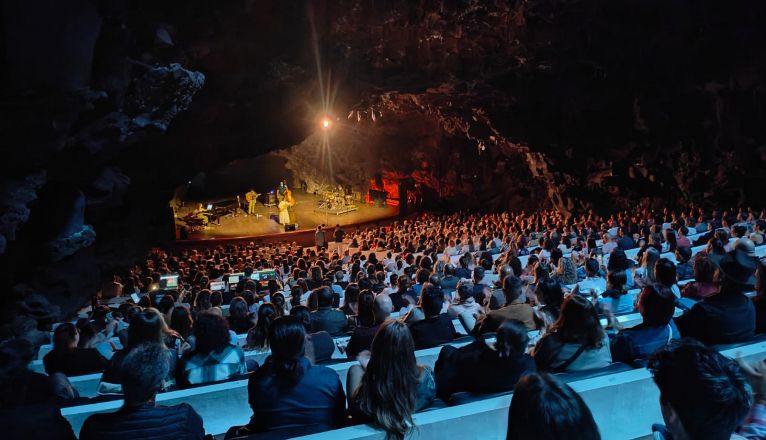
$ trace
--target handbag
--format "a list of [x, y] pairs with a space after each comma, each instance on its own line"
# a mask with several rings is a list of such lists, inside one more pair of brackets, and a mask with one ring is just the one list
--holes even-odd
[[586, 348], [585, 344], [582, 344], [573, 355], [561, 364], [554, 368], [554, 371], [559, 372], [564, 372], [572, 363], [576, 361], [579, 356], [584, 352]]

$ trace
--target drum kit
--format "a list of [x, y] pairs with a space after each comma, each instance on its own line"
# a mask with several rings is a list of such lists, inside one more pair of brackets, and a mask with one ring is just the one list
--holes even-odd
[[344, 210], [344, 209], [354, 205], [353, 195], [345, 193], [341, 187], [337, 189], [328, 189], [321, 192], [321, 197], [318, 203], [318, 207], [324, 209], [332, 211], [340, 210]]

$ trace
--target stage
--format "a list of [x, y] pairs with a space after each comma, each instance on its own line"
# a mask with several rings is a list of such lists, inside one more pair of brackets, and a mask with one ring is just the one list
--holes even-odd
[[[358, 209], [340, 214], [336, 214], [328, 212], [317, 212], [320, 197], [294, 190], [293, 195], [296, 201], [293, 210], [296, 216], [298, 232], [302, 231], [313, 230], [320, 224], [334, 227], [337, 223], [343, 226], [370, 223], [395, 217], [400, 213], [397, 206], [388, 206], [379, 207], [361, 202], [355, 204]], [[252, 237], [259, 237], [285, 233], [284, 227], [272, 219], [271, 215], [278, 215], [278, 210], [276, 206], [270, 207], [265, 206], [259, 201], [256, 206], [256, 215], [245, 215], [244, 211], [238, 210], [236, 216], [225, 216], [220, 219], [219, 224], [212, 223], [203, 228], [188, 231], [188, 240], [203, 240], [223, 238]], [[182, 217], [190, 213], [197, 204], [189, 202], [177, 211], [176, 216]]]

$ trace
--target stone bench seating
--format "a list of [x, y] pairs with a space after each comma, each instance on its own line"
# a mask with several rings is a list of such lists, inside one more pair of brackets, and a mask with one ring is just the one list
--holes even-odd
[[[93, 398], [97, 396], [97, 390], [101, 377], [101, 373], [69, 377], [70, 381], [74, 387], [79, 392], [81, 397]], [[339, 346], [344, 347], [348, 344], [349, 336], [334, 337], [335, 349], [333, 353], [331, 362], [338, 362], [347, 361], [347, 356], [341, 352]], [[260, 352], [252, 351], [246, 351], [245, 356], [247, 360], [252, 360], [261, 365], [265, 362], [266, 358], [271, 354], [270, 350]], [[34, 371], [41, 373], [45, 372], [41, 361], [34, 361], [29, 367]], [[459, 334], [465, 335], [467, 334], [463, 329], [462, 325], [458, 319], [452, 320]], [[237, 335], [240, 339], [240, 345], [244, 345], [245, 335]], [[533, 331], [531, 336], [537, 335], [537, 331]], [[344, 375], [343, 380], [346, 380]]]
[[[592, 412], [603, 439], [629, 439], [645, 437], [651, 434], [651, 424], [663, 421], [659, 406], [659, 393], [648, 370], [641, 368], [586, 379], [570, 381], [569, 385], [580, 394]], [[442, 439], [447, 431], [452, 438], [475, 438], [478, 432], [484, 439], [504, 439], [507, 431], [507, 413], [513, 394], [506, 394], [465, 404], [416, 414], [414, 418], [417, 428], [410, 438], [419, 440]], [[378, 440], [386, 438], [384, 433], [368, 425], [359, 425], [351, 427], [300, 437], [305, 440], [330, 440], [353, 439]], [[732, 358], [739, 356], [748, 361], [761, 360], [766, 356], [766, 342], [760, 341], [722, 351], [724, 355]]]
[[[658, 403], [658, 392], [652, 381], [650, 373], [645, 369], [632, 369], [625, 371], [625, 367], [614, 365], [610, 374], [582, 379], [576, 374], [569, 383], [584, 399], [592, 411], [601, 432], [602, 438], [634, 438], [649, 435], [651, 424], [662, 420]], [[426, 439], [440, 439], [449, 430], [450, 435], [473, 439], [477, 432], [482, 432], [482, 438], [505, 438], [507, 411], [512, 395], [490, 396], [465, 404], [419, 413], [414, 417], [419, 430], [411, 438]], [[157, 402], [164, 405], [188, 403], [202, 416], [207, 432], [216, 435], [222, 434], [231, 426], [247, 423], [251, 414], [247, 401], [247, 380], [238, 380], [194, 388], [163, 393], [157, 395]], [[122, 404], [121, 399], [61, 409], [62, 413], [71, 423], [74, 430], [78, 434], [85, 419], [93, 413], [116, 411]], [[318, 440], [357, 439], [382, 439], [386, 436], [380, 431], [368, 425], [360, 425], [308, 436], [304, 438]], [[738, 355], [747, 360], [759, 360], [766, 357], [766, 342], [762, 341], [723, 350], [723, 354], [730, 357]], [[418, 362], [433, 366], [441, 347], [418, 351]], [[343, 384], [348, 369], [354, 362], [327, 366], [337, 372]]]
[[[158, 394], [156, 401], [162, 404], [171, 405], [183, 402], [191, 404], [203, 418], [208, 433], [222, 434], [232, 425], [247, 423], [252, 413], [247, 402], [247, 379], [166, 392]], [[75, 433], [79, 433], [82, 424], [89, 415], [94, 413], [114, 411], [120, 407], [122, 403], [121, 399], [99, 402], [63, 408], [62, 413], [71, 423]], [[101, 373], [92, 375], [81, 376], [71, 379], [74, 386], [85, 391], [89, 389], [94, 393], [100, 379]], [[430, 349], [418, 350], [416, 354], [417, 362], [433, 368], [438, 357], [441, 347], [435, 347]], [[357, 364], [356, 360], [326, 365], [337, 373], [345, 390], [346, 377], [349, 367]], [[466, 345], [469, 341], [458, 341], [449, 344], [458, 347]], [[221, 417], [224, 413], [228, 417]], [[530, 336], [535, 336], [535, 332]]]

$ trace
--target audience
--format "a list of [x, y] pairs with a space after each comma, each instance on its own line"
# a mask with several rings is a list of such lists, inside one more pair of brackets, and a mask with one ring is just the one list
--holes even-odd
[[[742, 367], [714, 350], [690, 339], [684, 339], [668, 345], [653, 355], [649, 362], [649, 368], [660, 391], [660, 407], [667, 427], [654, 427], [656, 439], [680, 440], [693, 439], [724, 440], [745, 438], [760, 439], [766, 437], [766, 402], [762, 393], [766, 390], [766, 370], [762, 362], [751, 366], [744, 363]], [[752, 387], [748, 382], [748, 377], [753, 381]]]
[[611, 352], [613, 360], [617, 362], [633, 363], [638, 360], [643, 360], [663, 346], [680, 337], [679, 333], [672, 319], [675, 309], [675, 298], [670, 290], [659, 285], [654, 285], [643, 288], [638, 300], [638, 308], [642, 318], [642, 323], [630, 328], [622, 330], [611, 339]]
[[34, 356], [34, 346], [22, 337], [3, 342], [0, 346], [0, 422], [3, 428], [3, 439], [30, 439], [75, 440], [75, 435], [69, 423], [62, 415], [57, 403], [56, 379], [48, 376], [30, 371], [27, 367]]
[[529, 339], [528, 330], [522, 322], [515, 320], [505, 320], [497, 330], [495, 344], [490, 344], [480, 338], [470, 344], [460, 348], [445, 346], [440, 352], [436, 365], [436, 380], [439, 397], [448, 402], [451, 394], [462, 391], [478, 393], [493, 393], [513, 390], [520, 377], [535, 372], [536, 368], [533, 360], [526, 352]]
[[335, 349], [335, 344], [331, 335], [325, 331], [311, 333], [311, 327], [310, 312], [307, 306], [298, 305], [292, 308], [289, 316], [295, 317], [304, 327], [306, 334], [306, 357], [315, 364], [329, 361]]
[[53, 335], [53, 350], [44, 356], [43, 363], [47, 374], [61, 373], [67, 376], [76, 376], [94, 373], [103, 371], [109, 362], [94, 348], [78, 348], [79, 336], [79, 332], [75, 325], [70, 323], [63, 323], [56, 328]]
[[508, 413], [508, 423], [507, 440], [600, 440], [600, 434], [590, 410], [580, 396], [567, 385], [561, 382], [553, 376], [544, 373], [540, 374], [531, 374], [523, 377], [515, 387]]
[[524, 323], [528, 330], [532, 330], [536, 328], [534, 316], [534, 311], [530, 305], [522, 301], [521, 297], [523, 285], [520, 279], [514, 276], [508, 276], [503, 281], [503, 292], [505, 295], [505, 306], [497, 310], [490, 311], [483, 320], [477, 323], [473, 334], [478, 335], [486, 333], [495, 332], [504, 321], [510, 319], [517, 320]]
[[174, 439], [202, 439], [205, 435], [202, 419], [190, 405], [183, 403], [173, 406], [160, 406], [155, 404], [155, 396], [163, 387], [164, 381], [170, 372], [164, 345], [157, 343], [143, 343], [129, 352], [124, 358], [120, 384], [124, 394], [124, 405], [118, 412], [93, 414], [83, 424], [80, 434], [80, 440], [103, 439], [129, 440], [139, 438]]
[[[234, 297], [230, 303], [228, 320], [229, 328], [237, 334], [246, 334], [255, 324], [255, 318], [248, 308], [246, 301], [241, 297]], [[275, 311], [280, 309], [275, 307]]]
[[443, 344], [452, 341], [457, 335], [451, 318], [445, 313], [441, 313], [444, 303], [444, 296], [442, 291], [436, 286], [426, 282], [421, 289], [420, 300], [420, 305], [424, 319], [416, 320], [409, 325], [416, 348], [421, 349], [428, 348]]
[[[312, 332], [326, 331], [332, 336], [339, 336], [343, 334], [347, 326], [347, 318], [343, 311], [332, 308], [332, 292], [330, 288], [326, 287], [321, 287], [315, 290], [318, 304], [318, 309], [311, 313]], [[346, 292], [345, 299], [348, 300], [353, 296], [350, 293], [351, 285]]]
[[612, 361], [608, 338], [600, 324], [596, 308], [589, 300], [579, 295], [570, 295], [563, 302], [559, 319], [551, 326], [548, 332], [538, 342], [533, 349], [532, 354], [538, 369], [543, 371], [566, 372], [603, 368], [608, 366]]
[[370, 349], [374, 337], [380, 327], [391, 315], [393, 306], [391, 300], [387, 294], [379, 294], [374, 299], [372, 306], [372, 320], [369, 325], [359, 325], [354, 330], [345, 349], [348, 359], [355, 359], [357, 355], [362, 352]]
[[182, 356], [179, 367], [179, 382], [188, 385], [194, 385], [222, 381], [247, 372], [244, 353], [240, 347], [231, 343], [227, 321], [222, 317], [214, 313], [206, 312], [199, 315], [194, 325], [195, 349]]
[[175, 372], [178, 361], [178, 353], [173, 349], [169, 349], [165, 347], [165, 338], [170, 332], [162, 316], [157, 309], [147, 308], [133, 316], [128, 331], [127, 345], [121, 350], [115, 352], [108, 366], [103, 374], [99, 389], [101, 393], [122, 393], [121, 385], [122, 377], [125, 372], [124, 359], [135, 348], [147, 343], [158, 344], [165, 348], [164, 357], [167, 367], [167, 372], [161, 389], [168, 389], [176, 384]]
[[700, 300], [709, 297], [718, 293], [718, 286], [713, 282], [713, 278], [717, 265], [710, 260], [707, 252], [703, 251], [698, 253], [694, 256], [693, 269], [693, 275], [694, 281], [686, 284], [681, 292], [682, 297], [696, 300]]
[[[742, 211], [707, 212], [694, 208], [688, 212], [656, 211], [638, 208], [604, 218], [593, 213], [565, 218], [558, 213], [425, 215], [389, 226], [351, 231], [346, 235], [357, 247], [331, 246], [329, 251], [304, 249], [292, 244], [241, 244], [186, 250], [176, 255], [156, 251], [113, 284], [115, 292], [156, 292], [161, 275], [179, 273], [179, 291], [160, 291], [159, 312], [151, 308], [155, 295], [143, 294], [138, 306], [128, 302], [111, 311], [103, 304], [75, 325], [63, 323], [54, 334], [54, 349], [44, 360], [54, 395], [64, 399], [77, 398], [77, 393], [62, 373], [71, 374], [72, 350], [88, 350], [110, 361], [99, 392], [121, 393], [127, 359], [144, 346], [160, 346], [159, 362], [166, 373], [154, 392], [171, 389], [175, 375], [183, 386], [218, 382], [257, 368], [260, 389], [249, 388], [254, 418], [246, 427], [235, 427], [229, 435], [272, 432], [271, 436], [284, 437], [330, 429], [344, 424], [345, 396], [335, 383], [310, 380], [315, 363], [330, 361], [337, 345], [342, 354], [361, 363], [348, 376], [349, 412], [353, 422], [367, 422], [384, 429], [389, 437], [402, 438], [413, 428], [412, 413], [429, 405], [437, 392], [446, 399], [457, 392], [489, 393], [510, 391], [520, 378], [535, 371], [570, 372], [604, 368], [614, 360], [642, 366], [654, 351], [681, 337], [693, 336], [709, 344], [748, 341], [761, 327], [762, 274], [750, 236], [757, 238], [756, 215]], [[435, 374], [417, 365], [413, 350], [452, 342], [458, 335], [452, 320], [458, 316], [467, 332], [481, 337], [458, 349], [450, 345], [441, 350]], [[548, 414], [553, 404], [529, 419], [531, 424], [549, 420], [534, 438], [568, 438], [556, 433], [557, 426], [587, 424], [587, 408], [571, 412], [572, 417]], [[634, 310], [632, 284], [643, 287], [637, 302], [643, 323], [624, 330], [614, 316]], [[693, 259], [687, 227], [710, 232], [711, 253], [698, 253]], [[513, 401], [530, 398], [528, 406], [535, 408], [535, 399], [518, 392], [535, 377], [539, 393], [554, 386], [547, 375], [534, 375], [520, 381]], [[210, 283], [228, 279], [239, 272], [246, 274], [227, 289], [210, 292]], [[255, 281], [247, 275], [274, 267], [278, 279]], [[542, 329], [531, 357], [525, 353], [532, 329]], [[636, 246], [642, 265], [636, 270], [624, 251]], [[284, 343], [275, 344], [271, 332], [282, 322], [296, 328], [280, 330]], [[610, 342], [597, 317], [600, 310], [609, 318]], [[248, 362], [234, 333], [247, 334]], [[685, 438], [674, 419], [666, 419], [674, 438]], [[110, 336], [118, 335], [125, 348], [113, 354]], [[693, 278], [680, 296], [677, 279]], [[582, 429], [583, 438], [598, 438], [597, 430]], [[661, 257], [660, 251], [674, 251], [677, 262]], [[759, 375], [759, 366], [741, 367], [752, 376]], [[689, 311], [673, 321], [676, 305]], [[745, 294], [755, 286], [758, 295], [752, 303]], [[525, 426], [508, 426], [522, 439]], [[574, 290], [565, 300], [561, 282]], [[351, 334], [348, 344], [331, 338]], [[118, 437], [129, 430], [115, 422]], [[386, 321], [396, 311], [400, 321]], [[309, 411], [318, 400], [321, 411]]]
[[238, 431], [239, 435], [250, 433], [274, 431], [282, 429], [290, 429], [288, 436], [302, 435], [331, 429], [341, 426], [344, 422], [346, 397], [336, 372], [326, 367], [313, 365], [305, 356], [306, 336], [304, 326], [296, 317], [288, 316], [276, 319], [269, 329], [269, 344], [272, 348], [272, 354], [260, 368], [252, 374], [248, 382], [248, 399], [253, 412], [252, 420], [245, 428]]
[[435, 397], [436, 387], [433, 374], [430, 368], [416, 364], [414, 340], [406, 325], [398, 321], [388, 320], [381, 326], [373, 341], [370, 354], [359, 358], [360, 364], [349, 368], [346, 388], [349, 392], [349, 413], [355, 423], [370, 423], [384, 430], [388, 438], [401, 439], [411, 430], [414, 425], [412, 414], [429, 406]]
[[682, 336], [695, 338], [706, 344], [722, 344], [746, 341], [753, 338], [755, 331], [755, 310], [753, 302], [744, 294], [753, 287], [757, 260], [735, 249], [720, 260], [715, 278], [720, 287], [718, 293], [702, 300], [693, 305], [689, 311], [674, 319]]

